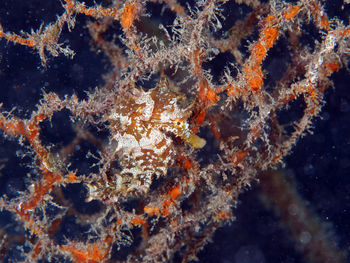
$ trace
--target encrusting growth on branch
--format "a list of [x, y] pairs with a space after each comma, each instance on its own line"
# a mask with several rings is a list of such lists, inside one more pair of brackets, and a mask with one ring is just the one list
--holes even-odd
[[[322, 111], [324, 91], [333, 84], [330, 76], [348, 64], [350, 40], [350, 27], [338, 18], [329, 18], [320, 1], [269, 1], [265, 4], [255, 1], [202, 0], [191, 6], [176, 0], [145, 0], [107, 1], [109, 6], [96, 4], [91, 6], [75, 0], [63, 0], [63, 10], [56, 21], [27, 33], [8, 32], [0, 24], [0, 41], [15, 45], [22, 45], [37, 51], [44, 67], [61, 54], [71, 58], [81, 50], [73, 50], [63, 41], [62, 31], [73, 34], [77, 19], [88, 17], [88, 28], [94, 48], [109, 58], [112, 68], [105, 77], [105, 85], [89, 92], [84, 101], [75, 94], [62, 98], [54, 92], [46, 92], [35, 110], [26, 120], [4, 110], [0, 114], [0, 129], [6, 139], [19, 138], [20, 145], [28, 149], [34, 176], [26, 179], [25, 190], [13, 198], [3, 195], [0, 200], [0, 208], [11, 213], [25, 229], [20, 258], [27, 262], [67, 260], [71, 262], [172, 262], [176, 256], [185, 262], [195, 259], [199, 250], [208, 243], [217, 228], [235, 219], [233, 208], [237, 205], [239, 195], [253, 183], [262, 171], [280, 166], [298, 140], [311, 130], [312, 122]], [[44, 144], [44, 122], [52, 123], [53, 116], [60, 112], [68, 112], [68, 121], [75, 131], [75, 138], [66, 146]], [[273, 82], [266, 83], [267, 77], [272, 74], [264, 64], [280, 41], [287, 43], [289, 56], [283, 76]], [[77, 210], [63, 193], [72, 185], [79, 185], [86, 190], [85, 204], [98, 203], [96, 211], [85, 214]], [[82, 140], [97, 148], [96, 153], [89, 152], [84, 159], [94, 158], [98, 161], [92, 164], [95, 170], [72, 168], [70, 157], [79, 150]], [[65, 220], [72, 215], [84, 231], [84, 236], [78, 239], [67, 235], [63, 241], [55, 236], [63, 229]], [[300, 116], [287, 125], [280, 123], [280, 111], [293, 111], [291, 103], [301, 101]], [[170, 12], [175, 19], [163, 26], [150, 10], [152, 5], [162, 5], [161, 19], [165, 12]], [[229, 19], [231, 14], [224, 11], [230, 6], [249, 6], [241, 19]], [[345, 262], [344, 254], [334, 246], [315, 260], [320, 262], [332, 255]], [[302, 26], [311, 23], [320, 36], [319, 43], [302, 31]], [[218, 65], [213, 65], [217, 57], [225, 57], [225, 69], [217, 76]], [[310, 37], [314, 48], [304, 48], [300, 39]], [[126, 247], [130, 247], [126, 255], [117, 254]], [[230, 29], [225, 28], [224, 19], [230, 20]], [[4, 238], [3, 243], [9, 245], [11, 240]], [[264, 180], [264, 185], [273, 180]], [[99, 132], [107, 134], [104, 138]]]

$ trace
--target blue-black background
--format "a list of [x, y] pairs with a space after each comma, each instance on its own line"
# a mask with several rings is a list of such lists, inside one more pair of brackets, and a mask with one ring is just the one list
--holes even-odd
[[[325, 105], [320, 117], [314, 121], [313, 135], [307, 135], [299, 141], [292, 154], [287, 157], [284, 173], [293, 175], [297, 183], [297, 189], [309, 208], [316, 213], [321, 221], [328, 222], [335, 241], [343, 249], [348, 250], [350, 243], [350, 94], [348, 90], [350, 81], [349, 73], [344, 68], [332, 76], [335, 86], [325, 92]], [[101, 53], [91, 48], [91, 40], [85, 23], [90, 19], [77, 14], [77, 24], [71, 33], [65, 27], [60, 40], [76, 52], [74, 59], [68, 59], [62, 55], [56, 58], [49, 56], [47, 68], [41, 66], [39, 57], [34, 50], [0, 40], [0, 102], [3, 103], [2, 110], [9, 111], [15, 107], [14, 115], [27, 118], [42, 97], [42, 91], [53, 91], [62, 96], [76, 93], [81, 99], [86, 97], [86, 92], [104, 84], [102, 76], [111, 68], [107, 58]], [[254, 185], [250, 190], [241, 195], [238, 207], [234, 213], [237, 218], [235, 222], [218, 230], [213, 238], [213, 243], [209, 244], [199, 255], [200, 262], [246, 263], [283, 262], [287, 263], [302, 262], [302, 258], [289, 236], [288, 230], [281, 227], [278, 218], [262, 204], [259, 197], [260, 193], [258, 185]], [[64, 12], [60, 1], [33, 0], [29, 1], [15, 0], [2, 0], [0, 4], [0, 21], [5, 31], [20, 33], [21, 29], [26, 32], [39, 28], [41, 22], [45, 24], [55, 21], [56, 15]], [[0, 138], [0, 161], [6, 166], [1, 170], [0, 183], [0, 193], [12, 198], [25, 188], [24, 174], [31, 172], [29, 157], [19, 157], [25, 150], [19, 147], [16, 140]], [[63, 113], [54, 117], [61, 126], [49, 127], [46, 140], [52, 143], [66, 144], [72, 135], [66, 119], [67, 115]], [[326, 4], [326, 10], [330, 16], [337, 16], [348, 22], [350, 5], [342, 5], [342, 1], [329, 0]], [[271, 71], [278, 70], [278, 64], [284, 57], [282, 43], [271, 50], [268, 62], [264, 66]], [[19, 231], [6, 212], [0, 212], [0, 225], [10, 233]], [[234, 5], [225, 7], [226, 14], [238, 16], [250, 8]], [[76, 158], [84, 169], [89, 169], [89, 161], [84, 160], [84, 152]], [[158, 19], [165, 24], [170, 23], [173, 18], [172, 14], [165, 14]], [[156, 13], [160, 11], [160, 5], [148, 4], [149, 11]], [[227, 18], [223, 23], [227, 28], [235, 19]], [[87, 5], [93, 5], [92, 1], [85, 1]], [[310, 39], [314, 37], [310, 31]], [[102, 4], [108, 4], [107, 0]]]

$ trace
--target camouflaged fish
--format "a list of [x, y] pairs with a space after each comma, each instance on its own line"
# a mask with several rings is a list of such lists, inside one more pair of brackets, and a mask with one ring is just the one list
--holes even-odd
[[166, 175], [169, 162], [173, 156], [172, 144], [172, 140], [167, 134], [171, 133], [179, 137], [185, 142], [195, 148], [202, 148], [206, 142], [191, 131], [187, 122], [190, 113], [189, 109], [181, 109], [178, 104], [178, 97], [175, 93], [171, 92], [166, 81], [162, 80], [156, 87], [148, 91], [144, 91], [136, 88], [132, 88], [131, 92], [117, 98], [114, 109], [108, 117], [113, 134], [113, 138], [117, 143], [117, 147], [115, 150], [120, 156], [120, 163], [123, 169], [121, 173], [117, 175], [117, 185], [127, 192], [132, 191], [147, 192], [154, 176]]

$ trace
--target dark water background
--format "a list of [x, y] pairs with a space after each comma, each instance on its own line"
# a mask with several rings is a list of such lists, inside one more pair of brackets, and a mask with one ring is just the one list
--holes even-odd
[[[350, 94], [349, 89], [350, 77], [345, 68], [333, 74], [334, 88], [329, 88], [325, 93], [325, 105], [320, 117], [314, 121], [313, 135], [307, 135], [299, 141], [292, 154], [286, 158], [286, 166], [282, 173], [295, 177], [298, 192], [310, 209], [316, 213], [321, 221], [329, 223], [329, 231], [340, 248], [345, 250], [349, 249], [350, 241]], [[74, 59], [70, 60], [61, 55], [57, 58], [49, 57], [47, 69], [41, 66], [39, 57], [32, 49], [0, 40], [0, 100], [3, 104], [2, 110], [9, 111], [16, 106], [15, 115], [22, 117], [29, 116], [42, 96], [43, 91], [53, 91], [62, 96], [76, 93], [81, 99], [86, 97], [86, 92], [95, 88], [103, 83], [102, 74], [107, 73], [110, 68], [107, 58], [101, 53], [92, 50], [86, 23], [89, 19], [78, 14], [76, 27], [69, 33], [65, 27], [61, 39], [76, 52]], [[235, 222], [218, 230], [214, 236], [213, 241], [199, 255], [200, 262], [245, 263], [276, 263], [280, 262], [291, 263], [302, 262], [302, 255], [298, 251], [287, 230], [281, 227], [278, 217], [264, 207], [260, 199], [260, 190], [257, 184], [240, 196], [240, 203], [234, 214], [238, 217]], [[28, 0], [2, 0], [0, 4], [0, 22], [6, 31], [17, 32], [21, 30], [28, 32], [33, 28], [38, 29], [41, 23], [46, 24], [56, 19], [56, 15], [63, 12], [60, 1]], [[18, 146], [17, 140], [8, 140], [0, 137], [0, 159], [6, 166], [1, 170], [0, 185], [0, 193], [12, 198], [18, 196], [18, 191], [25, 190], [24, 174], [31, 172], [28, 157], [20, 157], [25, 151]], [[74, 135], [67, 120], [67, 112], [55, 115], [52, 127], [47, 124], [43, 124], [48, 133], [45, 138], [48, 142], [62, 145], [67, 144]], [[268, 61], [263, 66], [271, 72], [268, 81], [273, 81], [274, 74], [278, 75], [285, 51], [281, 41], [269, 53]], [[349, 16], [349, 4], [342, 10], [342, 1], [329, 0], [325, 6], [330, 17], [337, 16], [348, 22]], [[21, 231], [6, 212], [0, 212], [0, 225], [9, 232]], [[84, 153], [93, 146], [85, 145], [76, 157], [82, 171], [89, 170], [90, 160], [86, 160]], [[250, 8], [231, 6], [224, 11], [231, 16], [241, 16]], [[312, 40], [319, 38], [310, 27], [305, 29], [311, 38], [304, 44], [312, 46]], [[169, 14], [159, 18], [163, 24], [171, 23], [173, 18]], [[155, 13], [159, 12], [160, 6], [150, 4], [149, 11]], [[15, 248], [5, 260], [15, 260]], [[223, 28], [228, 27], [235, 19], [227, 18]], [[207, 67], [220, 68], [220, 65], [212, 64]], [[84, 1], [90, 6], [93, 1]]]

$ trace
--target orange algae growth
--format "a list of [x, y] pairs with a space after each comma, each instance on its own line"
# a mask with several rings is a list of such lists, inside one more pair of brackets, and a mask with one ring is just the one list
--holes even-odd
[[[87, 92], [88, 96], [45, 93], [32, 112], [24, 108], [25, 114], [11, 109], [18, 104], [4, 105], [0, 114], [0, 129], [4, 135], [4, 146], [7, 138], [19, 137], [16, 153], [25, 152], [24, 165], [30, 169], [22, 177], [25, 189], [16, 190], [14, 199], [4, 193], [0, 199], [0, 209], [10, 213], [24, 229], [23, 236], [13, 238], [5, 235], [0, 241], [0, 261], [10, 254], [13, 246], [23, 246], [17, 252], [22, 257], [38, 263], [46, 260], [74, 262], [171, 262], [176, 256], [184, 262], [193, 259], [204, 246], [210, 242], [216, 229], [233, 220], [239, 195], [260, 180], [261, 173], [280, 167], [299, 139], [310, 131], [313, 121], [321, 112], [324, 91], [333, 84], [331, 74], [341, 69], [348, 59], [349, 27], [337, 17], [329, 20], [320, 0], [298, 1], [293, 6], [287, 1], [232, 1], [194, 1], [194, 7], [177, 0], [152, 1], [144, 0], [103, 1], [90, 7], [77, 0], [65, 0], [56, 21], [20, 35], [4, 31], [0, 24], [0, 39], [10, 43], [4, 46], [5, 51], [15, 44], [19, 44], [16, 49], [27, 50], [19, 45], [30, 47], [39, 53], [42, 65], [46, 65], [46, 55], [73, 57], [74, 53], [65, 43], [64, 36], [77, 34], [75, 27], [83, 16], [88, 16], [91, 42], [94, 49], [87, 51], [102, 54], [109, 72], [89, 71], [106, 76], [103, 83], [93, 91], [83, 84], [80, 91]], [[319, 32], [320, 40], [311, 51], [305, 44], [309, 35], [304, 24], [312, 24], [312, 29]], [[294, 101], [303, 108], [288, 126], [281, 120], [280, 115], [294, 111]], [[226, 12], [231, 4], [239, 6], [239, 2], [252, 8], [242, 8], [241, 17], [231, 17], [236, 12]], [[271, 64], [282, 62], [286, 71], [276, 80]], [[79, 188], [82, 206], [65, 194], [71, 189]], [[283, 60], [270, 50], [276, 45], [277, 51], [284, 42], [287, 46], [284, 52], [289, 59]], [[85, 232], [78, 238], [69, 232], [69, 220]], [[23, 88], [14, 89], [4, 86], [5, 92], [19, 98]], [[79, 67], [67, 68], [74, 77], [82, 62], [74, 60]], [[67, 232], [63, 246], [55, 237]], [[26, 80], [18, 72], [12, 86], [18, 86], [17, 80]], [[160, 24], [170, 11], [172, 17], [167, 24]], [[335, 248], [327, 249], [324, 254], [341, 253]], [[51, 139], [51, 130], [60, 137], [65, 139]], [[323, 255], [317, 262], [327, 262], [327, 255]], [[153, 12], [153, 6], [161, 7], [161, 13]], [[60, 113], [68, 123], [59, 123]], [[90, 37], [77, 35], [80, 42]], [[33, 92], [40, 92], [40, 87], [30, 87]], [[323, 240], [328, 237], [323, 235], [319, 244], [328, 244]], [[0, 180], [10, 169], [3, 169]], [[29, 74], [36, 71], [36, 65], [32, 66]], [[10, 52], [2, 52], [2, 59], [6, 57]], [[247, 40], [251, 43], [244, 53]], [[0, 228], [0, 233], [6, 233], [6, 229]], [[316, 248], [307, 248], [308, 253]], [[125, 260], [119, 257], [125, 253]]]
[[104, 254], [97, 245], [93, 245], [92, 248], [88, 249], [87, 251], [83, 251], [67, 245], [63, 245], [61, 249], [68, 251], [73, 254], [72, 255], [75, 263], [96, 263], [101, 262], [104, 258]]
[[289, 8], [284, 14], [285, 19], [289, 20], [294, 18], [299, 11], [300, 10], [300, 6], [299, 5], [295, 5], [295, 6], [290, 5], [288, 6]]
[[136, 17], [136, 4], [131, 2], [127, 2], [124, 7], [120, 19], [121, 24], [123, 28], [127, 30], [130, 28], [134, 21]]

